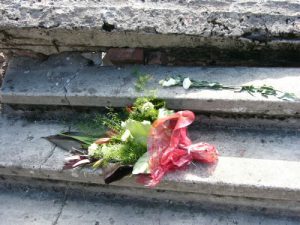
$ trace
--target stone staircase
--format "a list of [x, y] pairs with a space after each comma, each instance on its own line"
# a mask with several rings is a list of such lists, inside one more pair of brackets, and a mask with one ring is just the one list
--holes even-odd
[[[290, 221], [285, 216], [300, 216], [300, 101], [286, 101], [273, 97], [269, 98], [226, 90], [185, 90], [181, 87], [163, 88], [157, 83], [168, 75], [180, 75], [201, 80], [214, 81], [227, 85], [268, 84], [277, 89], [300, 95], [300, 68], [275, 66], [299, 66], [299, 7], [298, 1], [289, 1], [264, 3], [245, 1], [245, 5], [231, 1], [220, 3], [177, 1], [143, 2], [132, 0], [132, 8], [123, 3], [116, 7], [108, 7], [113, 3], [105, 0], [101, 6], [90, 0], [90, 6], [68, 0], [58, 2], [48, 0], [40, 2], [27, 1], [19, 4], [7, 0], [0, 3], [0, 18], [0, 48], [12, 54], [1, 90], [2, 112], [0, 120], [0, 174], [2, 186], [12, 185], [47, 186], [66, 189], [75, 187], [85, 193], [101, 193], [141, 198], [148, 204], [157, 200], [169, 200], [182, 204], [199, 204], [207, 208], [217, 208], [237, 215], [236, 210], [252, 211], [258, 218], [261, 213], [280, 216], [279, 224]], [[46, 141], [43, 137], [74, 129], [72, 121], [80, 120], [81, 116], [90, 110], [101, 111], [103, 107], [123, 107], [129, 105], [138, 97], [152, 94], [165, 99], [169, 108], [178, 110], [187, 109], [197, 112], [197, 120], [189, 133], [194, 141], [203, 141], [216, 145], [221, 155], [216, 166], [193, 165], [186, 171], [171, 172], [157, 188], [149, 189], [137, 184], [132, 176], [108, 185], [103, 184], [101, 170], [83, 169], [63, 170], [63, 159], [71, 154]], [[140, 47], [143, 65], [124, 65], [124, 62], [137, 62], [119, 59], [117, 65], [101, 66], [78, 51], [108, 51], [110, 47]], [[189, 50], [198, 52], [185, 67], [175, 61], [181, 57], [176, 55]], [[176, 13], [180, 12], [183, 18], [179, 25], [166, 26], [168, 14]], [[154, 52], [167, 57], [167, 63], [156, 61], [158, 65], [149, 65], [147, 57]], [[149, 75], [149, 80], [140, 91], [135, 90], [139, 75]], [[75, 21], [68, 17], [84, 7], [90, 14], [89, 18], [84, 11]], [[140, 21], [140, 28], [129, 26], [128, 15], [134, 20], [136, 14]], [[241, 59], [229, 63], [228, 57], [229, 51], [239, 55]], [[274, 59], [264, 64], [259, 56], [269, 55]], [[193, 22], [202, 20], [202, 29], [193, 27]], [[160, 16], [162, 24], [155, 24], [153, 19]], [[58, 4], [66, 11], [59, 11], [52, 3]], [[201, 31], [210, 26], [210, 36]], [[257, 8], [268, 10], [259, 14]], [[251, 217], [252, 224], [260, 222]], [[240, 224], [246, 224], [240, 215]], [[239, 28], [233, 25], [240, 21]], [[194, 7], [193, 13], [187, 13]], [[170, 9], [170, 3], [175, 5]], [[213, 67], [203, 65], [218, 65]], [[277, 4], [284, 4], [281, 8]], [[295, 56], [293, 60], [288, 57]], [[273, 67], [260, 67], [266, 65]]]
[[[257, 224], [268, 225], [295, 225], [299, 224], [299, 219], [279, 216], [272, 216], [256, 213], [243, 212], [238, 209], [232, 210], [226, 210], [210, 209], [197, 204], [178, 204], [172, 201], [144, 200], [140, 198], [134, 198], [126, 196], [110, 194], [103, 194], [98, 186], [88, 187], [76, 184], [65, 185], [58, 182], [45, 184], [45, 182], [41, 185], [35, 180], [23, 180], [21, 185], [14, 181], [13, 185], [8, 184], [9, 180], [5, 180], [5, 184], [0, 179], [0, 200], [6, 204], [0, 204], [1, 216], [1, 224], [9, 225], [20, 224], [26, 224], [64, 225], [73, 224], [77, 225], [86, 224], [130, 224], [134, 225], [155, 224], [173, 224], [177, 225], [186, 224], [201, 224], [230, 225], [240, 224], [249, 225]], [[36, 186], [31, 186], [33, 182]]]
[[[268, 98], [257, 95], [253, 96], [246, 92], [236, 93], [231, 90], [216, 91], [212, 90], [192, 90], [186, 91], [181, 87], [163, 88], [159, 85], [159, 81], [171, 75], [179, 75], [201, 80], [219, 82], [225, 85], [238, 86], [248, 84], [253, 84], [259, 86], [266, 84], [271, 85], [276, 89], [294, 93], [300, 97], [300, 68], [274, 68], [240, 67], [163, 67], [158, 65], [113, 67], [107, 66], [90, 66], [90, 60], [83, 57], [78, 53], [65, 53], [51, 56], [46, 60], [31, 59], [19, 57], [14, 59], [8, 69], [2, 90], [2, 102], [10, 104], [84, 106], [103, 107], [107, 106], [116, 107], [123, 107], [130, 104], [138, 97], [142, 95], [156, 95], [168, 101], [168, 107], [175, 109], [188, 109], [200, 112], [246, 114], [288, 116], [297, 117], [300, 113], [300, 102], [283, 101], [272, 96]], [[138, 78], [136, 73], [149, 76], [149, 82], [145, 83], [142, 92], [137, 91], [135, 86]]]

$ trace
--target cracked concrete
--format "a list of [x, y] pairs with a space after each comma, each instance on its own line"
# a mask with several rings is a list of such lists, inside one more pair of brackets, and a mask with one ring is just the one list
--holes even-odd
[[65, 92], [65, 101], [66, 101], [68, 106], [72, 106], [68, 98], [68, 87], [73, 80], [78, 76], [78, 71], [77, 71], [74, 76], [67, 80], [66, 81], [63, 87], [63, 88]]
[[[55, 125], [51, 126], [47, 124], [40, 126], [39, 131], [35, 133], [34, 129], [35, 125], [27, 121], [21, 121], [17, 119], [5, 120], [7, 119], [1, 119], [0, 129], [1, 135], [1, 144], [3, 147], [3, 151], [0, 158], [2, 167], [8, 167], [12, 166], [12, 170], [16, 171], [22, 168], [29, 174], [34, 174], [42, 165], [49, 157], [53, 152], [54, 146], [41, 137], [58, 132], [65, 127], [59, 125]], [[37, 149], [32, 149], [31, 145], [32, 146], [36, 146]], [[10, 148], [10, 151], [6, 150], [6, 148]], [[22, 131], [21, 133], [20, 128]]]
[[40, 224], [49, 225], [53, 225], [52, 222], [53, 222], [61, 204], [61, 199], [62, 195], [60, 193], [42, 192], [33, 191], [28, 187], [17, 187], [11, 186], [10, 188], [7, 184], [8, 187], [0, 187], [1, 190], [0, 195], [1, 202], [0, 207], [0, 224], [6, 225], [21, 224], [28, 225], [26, 224], [36, 225]]
[[40, 170], [42, 166], [47, 163], [48, 160], [52, 157], [57, 146], [56, 145], [54, 146], [53, 147], [42, 163], [41, 162], [40, 168]]
[[5, 0], [0, 2], [0, 49], [25, 49], [49, 55], [65, 51], [91, 51], [102, 50], [107, 47], [140, 47], [149, 48], [208, 47], [215, 47], [223, 49], [265, 49], [299, 49], [300, 25], [300, 4], [297, 0], [271, 1], [238, 1], [234, 0], [224, 1], [183, 1], [179, 0], [165, 1], [145, 1], [133, 0], [122, 2], [117, 0], [109, 1], [105, 0], [97, 1], [92, 0], [82, 1], [65, 0], [61, 1], [53, 0], [45, 0], [41, 2], [33, 1], [13, 1]]
[[58, 212], [56, 217], [53, 223], [51, 224], [53, 225], [57, 225], [60, 218], [63, 212], [65, 206], [68, 199], [67, 191], [69, 190], [65, 190], [65, 192], [63, 198], [62, 203], [59, 209], [59, 212]]

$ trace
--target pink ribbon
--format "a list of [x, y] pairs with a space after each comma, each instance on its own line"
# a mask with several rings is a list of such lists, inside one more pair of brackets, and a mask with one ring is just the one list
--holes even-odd
[[150, 169], [150, 180], [144, 182], [148, 186], [154, 187], [158, 184], [166, 173], [173, 170], [184, 168], [194, 161], [205, 163], [215, 163], [218, 158], [218, 153], [215, 147], [207, 143], [199, 143], [193, 144], [187, 135], [187, 128], [195, 119], [194, 113], [190, 111], [180, 111], [169, 116], [157, 120], [153, 123], [148, 140], [148, 151], [150, 155], [150, 159], [149, 163]]

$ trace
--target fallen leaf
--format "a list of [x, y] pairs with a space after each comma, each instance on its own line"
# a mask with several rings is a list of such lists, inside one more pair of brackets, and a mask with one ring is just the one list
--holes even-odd
[[104, 181], [107, 185], [108, 184], [121, 179], [126, 176], [132, 173], [133, 166], [131, 165], [123, 165], [119, 163], [111, 163], [107, 165], [109, 166], [104, 167], [103, 170]]

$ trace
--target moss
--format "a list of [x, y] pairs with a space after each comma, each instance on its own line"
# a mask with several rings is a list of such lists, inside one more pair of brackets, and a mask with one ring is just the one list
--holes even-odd
[[[157, 119], [158, 115], [158, 109], [164, 107], [165, 107], [165, 102], [162, 100], [152, 97], [145, 97], [141, 98], [138, 98], [135, 102], [132, 108], [132, 112], [129, 114], [129, 118], [138, 121], [142, 121], [147, 120], [151, 122], [155, 121]], [[150, 102], [153, 106], [153, 108], [149, 107], [147, 108], [143, 107]]]

